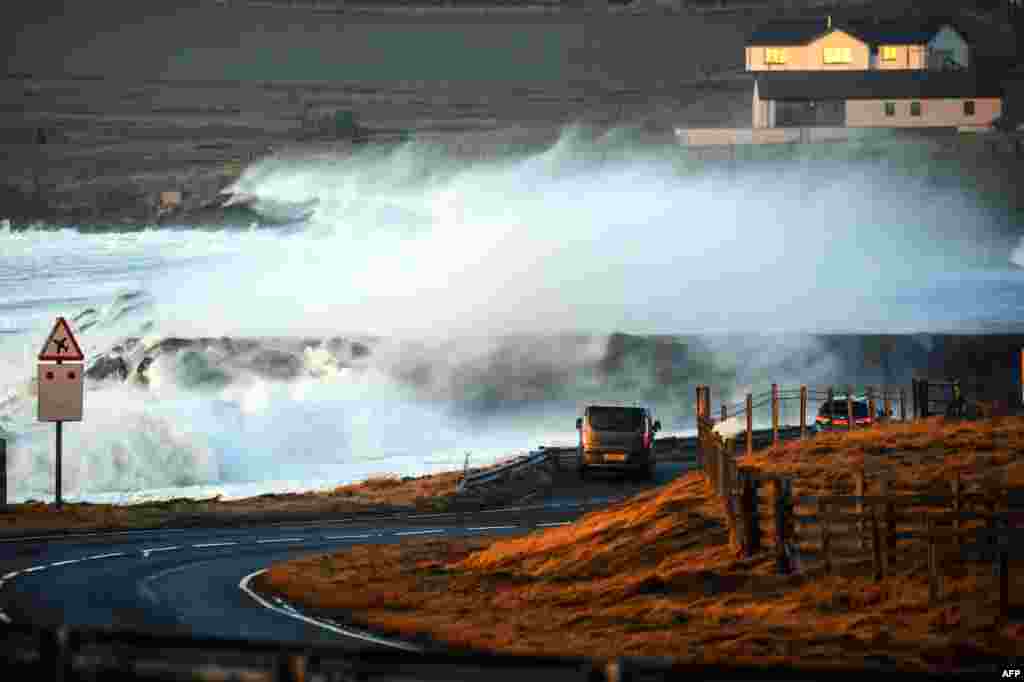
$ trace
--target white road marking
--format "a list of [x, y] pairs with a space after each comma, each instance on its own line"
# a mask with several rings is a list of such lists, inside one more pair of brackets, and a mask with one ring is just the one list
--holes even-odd
[[78, 563], [82, 561], [82, 559], [70, 559], [72, 560], [67, 560], [56, 562], [49, 565], [52, 567], [56, 567], [61, 566]]
[[271, 543], [286, 542], [301, 542], [306, 538], [298, 537], [290, 537], [288, 538], [277, 538], [261, 539], [257, 540], [257, 544]]
[[25, 569], [24, 568], [22, 572], [28, 574], [26, 573], [31, 573], [39, 571], [44, 569], [47, 567], [44, 565], [42, 566], [36, 566], [29, 568]]
[[411, 531], [397, 532], [393, 534], [397, 536], [418, 535], [436, 533], [441, 533], [446, 531], [443, 529], [428, 529], [430, 530]]
[[364, 539], [374, 537], [375, 534], [364, 534], [360, 535], [353, 535], [331, 536], [324, 536], [324, 539], [329, 540], [356, 539]]
[[38, 540], [45, 540], [50, 541], [88, 537], [146, 534], [180, 532], [184, 532], [190, 529], [154, 529], [150, 530], [118, 531], [64, 534], [56, 534], [36, 536], [22, 536], [11, 538], [0, 538], [0, 543], [8, 543]]
[[11, 579], [19, 575], [20, 571], [12, 571], [2, 576], [3, 580], [6, 581]]
[[237, 545], [238, 543], [234, 541], [228, 542], [221, 542], [207, 543], [193, 544], [192, 547], [195, 548], [200, 548], [221, 547], [226, 546]]
[[143, 557], [148, 557], [152, 553], [162, 552], [166, 551], [170, 551], [180, 549], [180, 546], [168, 546], [164, 547], [150, 548], [142, 550]]
[[567, 525], [572, 522], [568, 521], [561, 522], [553, 522], [537, 524], [538, 527], [547, 527]]
[[124, 552], [115, 552], [106, 554], [94, 555], [86, 558], [85, 560], [93, 560], [109, 558], [124, 556]]
[[259, 574], [264, 573], [267, 569], [261, 569], [243, 577], [239, 584], [239, 588], [255, 601], [265, 608], [287, 616], [347, 637], [355, 638], [385, 646], [415, 652], [422, 652], [421, 648], [411, 644], [386, 639], [369, 634], [329, 624], [271, 604], [255, 593], [249, 586], [250, 581]]
[[495, 526], [473, 527], [467, 528], [467, 530], [472, 531], [490, 530], [497, 529], [506, 529], [519, 528], [515, 525], [505, 525], [503, 526]]

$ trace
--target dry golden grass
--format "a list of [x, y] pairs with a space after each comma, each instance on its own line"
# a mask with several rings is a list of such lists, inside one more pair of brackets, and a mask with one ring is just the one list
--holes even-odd
[[[985, 565], [964, 566], [948, 575], [944, 602], [929, 606], [927, 576], [914, 565], [918, 552], [896, 567], [903, 572], [875, 585], [864, 566], [844, 566], [842, 576], [827, 577], [814, 570], [795, 576], [776, 576], [770, 554], [741, 562], [728, 544], [721, 503], [709, 497], [703, 478], [694, 472], [615, 506], [585, 516], [574, 524], [510, 539], [422, 540], [395, 545], [358, 546], [333, 555], [309, 557], [275, 566], [262, 577], [261, 587], [310, 606], [345, 610], [370, 627], [400, 634], [425, 634], [449, 644], [520, 653], [576, 654], [593, 656], [656, 655], [691, 661], [863, 666], [866, 657], [886, 657], [896, 664], [917, 669], [962, 668], [982, 659], [1024, 654], [1024, 627], [998, 624], [995, 617], [997, 591]], [[993, 476], [1017, 480], [1024, 462], [1024, 419], [1007, 417], [983, 422], [945, 422], [941, 417], [910, 425], [897, 424], [852, 434], [829, 434], [755, 454], [746, 464], [795, 476], [798, 494], [828, 494], [866, 461], [884, 453], [880, 467], [894, 471], [897, 490], [927, 489], [958, 470], [969, 484]], [[1020, 601], [1021, 584], [1016, 579], [1011, 587], [1011, 602]], [[1020, 566], [1013, 562], [1010, 576], [1020, 576]]]
[[313, 518], [320, 514], [366, 511], [378, 506], [431, 507], [441, 504], [455, 493], [462, 472], [446, 472], [417, 478], [400, 478], [392, 476], [374, 476], [360, 483], [340, 486], [332, 491], [289, 494], [271, 494], [237, 500], [223, 501], [218, 498], [204, 500], [180, 499], [131, 505], [65, 503], [59, 512], [52, 504], [33, 502], [11, 505], [8, 512], [0, 515], [0, 535], [57, 530], [102, 530], [126, 528], [155, 527], [185, 524], [198, 525], [240, 522], [256, 522], [262, 519]]

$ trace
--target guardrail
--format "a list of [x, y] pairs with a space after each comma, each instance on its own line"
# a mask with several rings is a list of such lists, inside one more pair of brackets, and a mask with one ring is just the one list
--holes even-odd
[[512, 461], [478, 473], [464, 475], [457, 485], [458, 492], [462, 492], [468, 488], [504, 479], [517, 470], [538, 466], [548, 461], [549, 455], [542, 447]]
[[[21, 624], [0, 626], [0, 667], [7, 671], [5, 679], [74, 682], [78, 680], [265, 680], [276, 682], [407, 680], [411, 682], [444, 679], [491, 682], [496, 679], [530, 679], [536, 682], [605, 682], [691, 680], [824, 680], [844, 670], [836, 667], [796, 667], [772, 663], [766, 666], [687, 664], [664, 658], [619, 657], [610, 661], [590, 658], [499, 654], [479, 651], [428, 651], [421, 653], [400, 651], [354, 650], [344, 643], [282, 642], [204, 637], [175, 633], [152, 633], [104, 628], [44, 628]], [[900, 679], [964, 679], [958, 674], [900, 670]], [[865, 663], [864, 668], [846, 670], [859, 673], [896, 669], [892, 666]], [[1002, 671], [1004, 662], [984, 666], [985, 671]]]

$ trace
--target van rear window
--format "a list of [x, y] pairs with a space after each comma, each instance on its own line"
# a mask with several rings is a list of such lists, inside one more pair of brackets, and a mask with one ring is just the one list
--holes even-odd
[[[853, 401], [853, 414], [854, 418], [865, 418], [869, 416], [867, 403]], [[838, 418], [845, 418], [848, 413], [848, 406], [846, 401], [835, 401], [832, 403], [834, 411], [834, 416]], [[819, 411], [819, 416], [830, 416], [829, 409], [829, 404], [826, 402]]]
[[592, 429], [611, 431], [637, 431], [643, 429], [644, 412], [642, 408], [602, 407], [591, 407], [588, 411], [589, 423]]

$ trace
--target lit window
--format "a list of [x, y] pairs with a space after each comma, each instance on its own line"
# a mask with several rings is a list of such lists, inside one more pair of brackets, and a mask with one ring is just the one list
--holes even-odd
[[852, 62], [851, 48], [847, 47], [825, 47], [823, 56], [825, 64], [843, 64]]
[[895, 115], [895, 103], [891, 102], [884, 102], [884, 112], [886, 116], [890, 117]]
[[963, 103], [963, 111], [965, 116], [973, 116], [975, 113], [975, 102], [972, 100], [968, 100]]
[[917, 101], [910, 102], [910, 115], [917, 117], [921, 116], [921, 102]]
[[896, 61], [898, 57], [898, 50], [897, 46], [883, 46], [881, 51], [882, 53], [882, 61]]
[[769, 64], [783, 64], [787, 63], [787, 56], [785, 48], [765, 48], [765, 62]]

